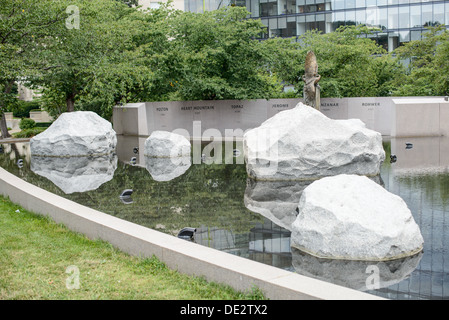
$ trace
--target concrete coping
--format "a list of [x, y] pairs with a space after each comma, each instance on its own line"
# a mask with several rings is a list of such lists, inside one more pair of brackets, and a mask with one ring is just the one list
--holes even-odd
[[41, 215], [48, 216], [57, 223], [61, 223], [73, 231], [81, 233], [92, 239], [101, 239], [110, 243], [118, 249], [131, 255], [142, 257], [150, 257], [154, 255], [170, 268], [186, 274], [205, 277], [208, 281], [212, 281], [229, 285], [237, 290], [246, 291], [256, 286], [263, 292], [268, 299], [277, 300], [309, 299], [330, 300], [385, 300], [380, 297], [352, 289], [340, 286], [254, 261], [181, 239], [98, 211], [79, 204], [49, 192], [31, 184], [10, 173], [4, 169], [0, 167], [0, 193], [25, 209]]

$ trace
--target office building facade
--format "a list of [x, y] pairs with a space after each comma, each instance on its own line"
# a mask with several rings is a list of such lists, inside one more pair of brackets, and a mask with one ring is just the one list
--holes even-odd
[[267, 28], [266, 37], [298, 37], [310, 30], [318, 30], [324, 33], [332, 32], [342, 25], [357, 25], [361, 24], [378, 29], [372, 36], [380, 44], [390, 51], [394, 49], [404, 42], [421, 39], [422, 33], [427, 31], [427, 27], [443, 24], [449, 27], [449, 1], [391, 0], [184, 0], [184, 11], [200, 12], [218, 9], [223, 6], [231, 5], [246, 6], [252, 18], [259, 18]]

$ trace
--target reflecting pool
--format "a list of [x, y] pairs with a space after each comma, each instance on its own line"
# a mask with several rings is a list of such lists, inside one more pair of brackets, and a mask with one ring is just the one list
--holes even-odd
[[[391, 299], [449, 299], [449, 258], [448, 250], [449, 242], [449, 188], [449, 139], [445, 137], [412, 138], [408, 139], [384, 138], [384, 147], [387, 154], [378, 182], [391, 192], [403, 198], [412, 212], [424, 238], [424, 252], [405, 259], [376, 263], [323, 259], [312, 257], [290, 247], [290, 235], [289, 226], [295, 217], [297, 204], [302, 191], [308, 184], [303, 182], [281, 183], [260, 183], [247, 178], [240, 142], [231, 143], [234, 152], [222, 152], [223, 157], [233, 157], [216, 163], [193, 164], [182, 170], [177, 170], [163, 163], [149, 163], [142, 151], [146, 137], [132, 137], [118, 136], [117, 155], [97, 158], [51, 159], [30, 157], [29, 144], [3, 144], [0, 149], [0, 165], [25, 180], [46, 190], [106, 213], [176, 236], [180, 230], [186, 227], [197, 228], [192, 241], [236, 255], [295, 272]], [[119, 197], [125, 190], [132, 191], [125, 197]], [[206, 143], [201, 147], [208, 151], [210, 146]]]

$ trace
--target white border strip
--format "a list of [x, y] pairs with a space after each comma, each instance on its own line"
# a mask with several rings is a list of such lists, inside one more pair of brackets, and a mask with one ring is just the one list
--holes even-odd
[[227, 284], [238, 290], [247, 291], [256, 286], [263, 292], [268, 299], [277, 300], [300, 299], [349, 300], [383, 300], [382, 298], [355, 290], [300, 275], [295, 273], [240, 257], [184, 240], [135, 224], [81, 205], [41, 189], [0, 168], [0, 193], [25, 209], [38, 214], [51, 217], [56, 223], [61, 223], [73, 231], [81, 233], [92, 239], [101, 239], [110, 243], [122, 251], [132, 255], [143, 257], [150, 257], [154, 255], [170, 268], [189, 275], [204, 276], [207, 280]]

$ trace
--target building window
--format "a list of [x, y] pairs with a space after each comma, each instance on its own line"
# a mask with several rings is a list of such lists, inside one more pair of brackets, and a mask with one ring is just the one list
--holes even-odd
[[266, 3], [260, 3], [260, 11], [259, 9], [260, 15], [261, 17], [272, 16], [277, 15], [277, 3], [275, 2], [270, 2]]
[[399, 28], [410, 28], [410, 8], [407, 6], [403, 6], [405, 7], [399, 7]]
[[433, 25], [432, 8], [432, 4], [424, 4], [426, 5], [422, 5], [422, 25], [426, 27], [428, 26], [432, 26]]
[[412, 28], [415, 27], [420, 27], [421, 25], [421, 6], [411, 6], [410, 9], [410, 25]]
[[160, 4], [161, 6], [160, 2], [150, 2], [150, 8], [152, 9], [156, 9], [160, 8]]

